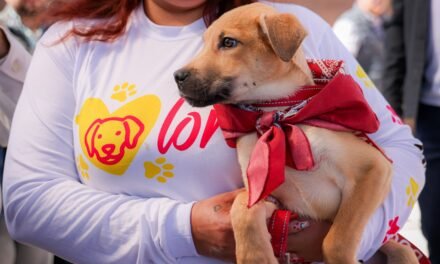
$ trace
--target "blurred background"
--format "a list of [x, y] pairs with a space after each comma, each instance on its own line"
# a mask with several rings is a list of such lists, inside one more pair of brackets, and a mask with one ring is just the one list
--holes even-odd
[[[345, 12], [349, 10], [353, 5], [355, 1], [353, 0], [291, 0], [289, 1], [278, 1], [281, 2], [291, 2], [305, 6], [317, 13], [327, 21], [330, 25], [334, 25], [335, 21]], [[412, 213], [409, 220], [400, 232], [404, 236], [422, 250], [426, 254], [428, 253], [428, 249], [426, 240], [423, 235], [421, 230], [420, 217], [420, 208], [417, 202]]]
[[292, 0], [290, 1], [279, 1], [282, 2], [291, 2], [305, 6], [322, 16], [328, 23], [332, 25], [336, 21], [337, 17], [347, 10], [353, 5], [354, 1], [352, 0], [312, 0], [314, 1], [308, 0]]

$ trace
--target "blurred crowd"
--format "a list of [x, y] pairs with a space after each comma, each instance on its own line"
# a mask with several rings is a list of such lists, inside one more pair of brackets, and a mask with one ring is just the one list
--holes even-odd
[[[436, 207], [439, 195], [434, 191], [438, 185], [440, 149], [440, 121], [440, 70], [439, 66], [440, 56], [440, 20], [434, 15], [434, 10], [440, 11], [440, 1], [418, 0], [355, 0], [352, 7], [341, 15], [333, 25], [334, 31], [347, 48], [357, 59], [373, 83], [384, 95], [396, 112], [396, 122], [404, 122], [412, 127], [414, 133], [424, 143], [427, 162], [427, 177], [426, 186], [420, 197], [423, 233], [427, 239], [432, 263], [439, 263], [440, 246], [438, 239], [440, 232], [435, 222], [438, 214]], [[9, 130], [14, 110], [31, 56], [38, 40], [49, 26], [45, 12], [50, 0], [0, 0], [0, 7], [0, 176], [2, 178], [3, 162], [7, 147]], [[9, 238], [3, 215], [0, 218], [0, 264], [23, 263], [43, 264], [57, 262], [52, 254], [43, 250], [16, 242]]]
[[435, 11], [440, 11], [440, 1], [420, 0], [416, 1], [406, 0], [356, 0], [352, 8], [341, 15], [333, 25], [334, 31], [347, 48], [357, 59], [375, 85], [383, 94], [390, 104], [392, 108], [405, 124], [409, 125], [417, 137], [422, 141], [427, 165], [425, 186], [419, 198], [422, 231], [428, 243], [428, 249], [432, 263], [440, 263], [440, 230], [436, 221], [439, 215], [437, 205], [440, 200], [437, 190], [440, 185], [439, 179], [440, 167], [440, 69], [439, 65], [440, 57], [440, 20]]
[[410, 126], [417, 137], [422, 141], [427, 165], [425, 186], [419, 197], [422, 231], [428, 243], [428, 249], [432, 263], [440, 263], [440, 230], [436, 221], [440, 212], [436, 206], [440, 201], [438, 192], [440, 167], [440, 69], [439, 65], [440, 57], [440, 20], [436, 12], [440, 10], [440, 1], [420, 0], [416, 1], [406, 0], [356, 0], [352, 8], [341, 15], [333, 25], [334, 31], [347, 48], [357, 59], [375, 85], [383, 94], [390, 104], [393, 110], [402, 120], [402, 122]]
[[[2, 181], [4, 161], [8, 139], [10, 126], [14, 110], [23, 85], [25, 74], [30, 62], [31, 55], [35, 48], [37, 42], [48, 26], [45, 20], [45, 11], [49, 2], [48, 0], [1, 0], [0, 3], [0, 178]], [[49, 264], [54, 262], [54, 256], [50, 253], [44, 250], [28, 245], [22, 244], [13, 240], [9, 235], [6, 226], [2, 210], [0, 213], [0, 263], [5, 264], [25, 264], [29, 263], [42, 264]]]

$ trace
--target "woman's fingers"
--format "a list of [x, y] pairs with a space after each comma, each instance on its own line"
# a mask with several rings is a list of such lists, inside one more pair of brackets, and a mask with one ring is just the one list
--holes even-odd
[[[324, 221], [315, 221], [307, 220], [306, 226], [299, 231], [295, 232], [293, 230], [298, 230], [298, 228], [292, 228], [292, 232], [288, 235], [288, 243], [287, 252], [295, 253], [297, 256], [301, 257], [307, 261], [320, 261], [323, 259], [322, 252], [322, 243], [324, 238], [328, 232], [331, 225], [331, 223]], [[304, 220], [296, 220], [299, 222], [304, 222]]]
[[289, 234], [296, 233], [302, 231], [306, 228], [310, 226], [310, 222], [306, 220], [305, 221], [293, 220], [289, 223]]

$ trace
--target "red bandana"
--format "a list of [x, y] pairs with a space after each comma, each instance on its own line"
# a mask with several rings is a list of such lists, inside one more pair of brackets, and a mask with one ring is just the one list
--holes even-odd
[[[316, 86], [303, 87], [291, 97], [276, 101], [271, 101], [249, 106], [242, 106], [218, 104], [214, 105], [218, 118], [218, 122], [229, 145], [234, 148], [236, 139], [242, 135], [257, 131], [259, 139], [252, 153], [247, 172], [249, 187], [249, 196], [248, 207], [270, 195], [276, 188], [284, 182], [284, 169], [286, 164], [297, 170], [311, 170], [314, 166], [314, 160], [308, 140], [303, 131], [296, 125], [305, 124], [334, 130], [351, 131], [358, 131], [364, 134], [376, 132], [379, 126], [379, 121], [365, 99], [361, 89], [351, 76], [343, 72], [343, 61], [323, 60], [309, 61], [309, 66], [313, 73]], [[257, 107], [273, 107], [275, 106], [290, 106], [283, 111], [263, 111]]]

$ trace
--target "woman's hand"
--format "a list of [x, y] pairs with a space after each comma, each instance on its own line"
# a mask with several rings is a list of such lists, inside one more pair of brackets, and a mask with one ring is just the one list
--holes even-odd
[[215, 196], [195, 203], [191, 212], [191, 222], [193, 239], [197, 252], [201, 255], [207, 256], [224, 260], [233, 261], [235, 260], [235, 245], [230, 216], [230, 209], [236, 197], [244, 189], [240, 189], [234, 191], [220, 194]]
[[[244, 189], [240, 189], [231, 192], [223, 193], [195, 203], [192, 209], [191, 216], [192, 236], [197, 252], [201, 255], [229, 261], [235, 261], [235, 244], [230, 215], [230, 211], [232, 204], [237, 196]], [[308, 261], [319, 261], [323, 259], [322, 254], [322, 242], [332, 223], [325, 221], [312, 221], [308, 219], [295, 219], [292, 223], [289, 234], [287, 251], [295, 254]], [[303, 225], [298, 228], [298, 223]], [[301, 223], [309, 223], [306, 225]]]
[[[322, 246], [323, 240], [329, 230], [331, 223], [327, 221], [315, 221], [309, 220], [308, 222], [308, 226], [299, 230], [296, 228], [291, 227], [288, 238], [288, 243], [287, 252], [293, 253], [299, 257], [307, 261], [323, 261]], [[308, 220], [307, 219], [297, 219], [291, 222], [294, 223], [296, 220], [300, 223]]]
[[1, 59], [7, 55], [9, 51], [10, 46], [9, 41], [8, 41], [4, 32], [3, 29], [0, 28], [0, 59]]

